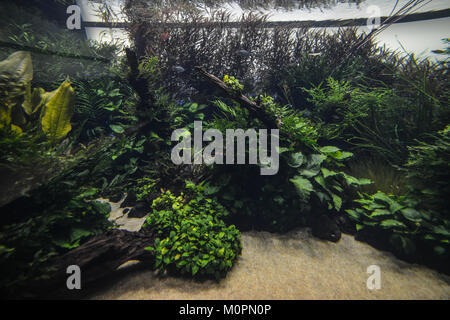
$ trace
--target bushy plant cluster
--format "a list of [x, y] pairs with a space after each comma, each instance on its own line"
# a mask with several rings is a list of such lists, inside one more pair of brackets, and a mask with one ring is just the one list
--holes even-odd
[[238, 92], [242, 92], [243, 88], [243, 85], [240, 84], [239, 80], [234, 77], [235, 76], [224, 75], [223, 82]]
[[[319, 86], [304, 90], [310, 94], [309, 100], [312, 104], [311, 115], [317, 123], [321, 124], [321, 136], [329, 141], [337, 143], [342, 143], [361, 154], [369, 154], [386, 160], [391, 163], [398, 164], [404, 163], [408, 154], [407, 146], [414, 144], [414, 140], [423, 138], [425, 133], [431, 133], [445, 125], [446, 118], [445, 114], [449, 111], [447, 106], [435, 106], [435, 111], [430, 110], [430, 115], [421, 114], [420, 109], [414, 101], [399, 95], [395, 89], [389, 89], [385, 87], [354, 87], [347, 81], [338, 81], [329, 77], [326, 88]], [[424, 123], [427, 123], [428, 128], [424, 130]]]
[[[309, 28], [264, 28], [267, 17], [251, 12], [246, 13], [236, 22], [232, 18], [231, 13], [220, 10], [212, 10], [210, 15], [204, 16], [201, 11], [174, 6], [169, 12], [160, 8], [130, 2], [126, 9], [127, 16], [131, 24], [129, 29], [139, 57], [150, 55], [158, 57], [161, 63], [163, 81], [166, 87], [180, 97], [191, 96], [199, 93], [207, 97], [211, 95], [210, 86], [196, 76], [194, 66], [203, 66], [209, 72], [217, 76], [232, 75], [240, 80], [247, 92], [276, 94], [282, 99], [287, 93], [292, 104], [299, 107], [306, 101], [306, 94], [296, 89], [300, 87], [308, 87], [312, 84], [317, 85], [333, 73], [338, 77], [345, 76], [349, 79], [353, 79], [362, 74], [380, 74], [387, 69], [383, 65], [382, 60], [390, 60], [388, 53], [383, 52], [372, 42], [367, 43], [365, 47], [350, 54], [348, 61], [342, 61], [343, 54], [362, 41], [363, 36], [358, 34], [354, 28], [342, 29], [333, 34], [327, 32], [307, 30]], [[232, 22], [237, 24], [235, 29], [226, 25]], [[179, 67], [183, 68], [183, 73], [178, 72]], [[183, 27], [178, 27], [181, 22]], [[161, 22], [168, 24], [157, 24]]]
[[449, 188], [449, 161], [450, 157], [449, 142], [449, 133], [448, 126], [443, 130], [439, 131], [436, 135], [432, 135], [428, 142], [421, 142], [417, 145], [408, 147], [410, 152], [405, 168], [409, 192], [396, 196], [379, 191], [374, 194], [361, 194], [360, 199], [354, 200], [359, 204], [356, 208], [347, 210], [351, 218], [357, 223], [356, 227], [359, 232], [365, 231], [376, 235], [382, 241], [388, 240], [390, 245], [402, 256], [426, 259], [433, 264], [436, 260], [439, 264], [449, 258], [450, 250], [450, 225], [448, 204]]
[[113, 226], [108, 220], [110, 204], [86, 200], [96, 193], [96, 190], [86, 190], [65, 201], [58, 200], [52, 205], [47, 205], [42, 211], [37, 207], [31, 207], [27, 217], [21, 221], [2, 226], [0, 230], [0, 267], [3, 274], [1, 285], [5, 291], [23, 289], [33, 281], [49, 279], [55, 271], [49, 262], [56, 256], [60, 255], [78, 246], [94, 235], [100, 234]]
[[374, 233], [378, 235], [380, 241], [388, 240], [390, 244], [395, 251], [402, 256], [418, 258], [431, 257], [444, 261], [450, 256], [450, 221], [445, 213], [425, 209], [421, 208], [421, 204], [418, 199], [409, 195], [396, 196], [379, 191], [373, 195], [365, 194], [360, 195], [360, 199], [354, 200], [360, 205], [356, 208], [347, 210], [347, 212], [356, 223], [356, 228], [358, 232], [366, 231]]
[[447, 125], [444, 129], [429, 137], [428, 141], [419, 141], [417, 145], [409, 146], [409, 155], [408, 160], [405, 166], [407, 175], [410, 181], [412, 191], [417, 198], [421, 200], [421, 208], [437, 210], [444, 214], [448, 214], [450, 210], [447, 205], [450, 192], [450, 125]]
[[[239, 221], [247, 227], [264, 228], [279, 231], [287, 230], [296, 226], [309, 224], [312, 215], [328, 210], [336, 212], [340, 211], [344, 203], [351, 198], [344, 195], [355, 187], [370, 183], [369, 179], [358, 179], [347, 174], [343, 170], [343, 162], [351, 157], [352, 153], [342, 151], [339, 147], [329, 146], [321, 147], [317, 141], [318, 133], [309, 121], [296, 112], [289, 106], [281, 107], [269, 96], [261, 96], [253, 100], [258, 101], [264, 107], [264, 111], [279, 119], [281, 123], [279, 155], [280, 155], [280, 165], [279, 172], [273, 176], [260, 176], [258, 165], [222, 166], [212, 166], [211, 170], [207, 179], [206, 190], [207, 194], [214, 194], [233, 214], [230, 219], [234, 221]], [[231, 107], [221, 101], [215, 101], [216, 105], [221, 112], [209, 126], [223, 131], [229, 128], [249, 128], [262, 125], [249, 117], [243, 109], [237, 105]]]
[[127, 128], [136, 123], [135, 111], [133, 105], [133, 93], [131, 88], [122, 80], [108, 77], [100, 79], [83, 79], [74, 81], [74, 85], [76, 93], [74, 110], [75, 112], [73, 121], [78, 124], [75, 131], [71, 137], [74, 142], [86, 142], [103, 135], [120, 135], [124, 133]]
[[157, 232], [158, 237], [153, 246], [147, 249], [155, 252], [156, 263], [155, 267], [163, 270], [174, 271], [183, 274], [214, 276], [218, 278], [225, 275], [241, 252], [240, 233], [233, 225], [227, 226], [222, 219], [228, 214], [225, 208], [214, 200], [203, 195], [202, 188], [187, 182], [187, 194], [181, 193], [178, 197], [169, 191], [163, 191], [161, 195], [153, 201], [152, 211], [143, 228], [152, 228]]

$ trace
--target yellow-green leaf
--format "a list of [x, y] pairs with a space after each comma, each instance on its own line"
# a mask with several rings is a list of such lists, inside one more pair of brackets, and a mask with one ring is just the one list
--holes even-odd
[[71, 129], [70, 119], [71, 119], [73, 112], [72, 107], [74, 100], [74, 90], [71, 86], [70, 82], [66, 80], [61, 85], [54, 93], [49, 93], [47, 97], [50, 97], [45, 106], [44, 115], [41, 120], [43, 133], [44, 132], [52, 144], [56, 144], [60, 140], [66, 136]]

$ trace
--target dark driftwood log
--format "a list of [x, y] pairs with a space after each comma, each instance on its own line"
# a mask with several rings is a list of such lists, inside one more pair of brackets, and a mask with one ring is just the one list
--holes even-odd
[[57, 270], [51, 280], [36, 284], [35, 289], [32, 294], [40, 297], [64, 295], [64, 293], [70, 294], [66, 284], [67, 278], [71, 275], [66, 273], [67, 268], [71, 265], [76, 265], [80, 267], [81, 273], [81, 282], [82, 288], [88, 287], [95, 282], [112, 275], [120, 265], [131, 260], [138, 260], [149, 265], [153, 265], [154, 261], [154, 256], [152, 252], [144, 249], [153, 245], [156, 237], [154, 233], [150, 231], [142, 230], [138, 232], [117, 229], [113, 229], [94, 237], [80, 246], [70, 251], [53, 262]]
[[68, 252], [59, 259], [58, 264], [60, 273], [64, 273], [64, 277], [66, 277], [65, 270], [70, 265], [78, 265], [82, 271], [84, 282], [94, 281], [108, 273], [114, 272], [120, 265], [130, 260], [153, 261], [154, 255], [144, 248], [153, 245], [155, 237], [153, 233], [149, 232], [133, 232], [125, 230], [113, 229], [93, 238], [82, 245]]
[[236, 101], [244, 107], [248, 109], [252, 115], [256, 117], [262, 121], [268, 128], [279, 128], [281, 123], [280, 121], [275, 118], [271, 118], [264, 110], [264, 108], [244, 95], [235, 90], [231, 88], [222, 81], [213, 75], [209, 73], [201, 67], [197, 66], [196, 69], [205, 79], [216, 87], [220, 89], [228, 96]]

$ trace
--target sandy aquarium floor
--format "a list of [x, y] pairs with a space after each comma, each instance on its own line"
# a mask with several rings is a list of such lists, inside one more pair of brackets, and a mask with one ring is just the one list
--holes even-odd
[[[444, 299], [450, 299], [450, 278], [425, 267], [408, 264], [397, 259], [390, 253], [380, 251], [364, 243], [356, 241], [352, 236], [344, 235], [338, 243], [332, 243], [313, 238], [307, 230], [300, 230], [283, 235], [262, 232], [243, 232], [242, 237], [243, 251], [233, 268], [221, 282], [210, 281], [198, 282], [193, 280], [170, 277], [159, 278], [151, 271], [130, 269], [119, 277], [98, 289], [87, 298], [92, 299], [256, 299]], [[379, 265], [381, 273], [381, 288], [377, 290], [369, 290], [366, 283], [369, 276], [366, 269], [371, 265]]]

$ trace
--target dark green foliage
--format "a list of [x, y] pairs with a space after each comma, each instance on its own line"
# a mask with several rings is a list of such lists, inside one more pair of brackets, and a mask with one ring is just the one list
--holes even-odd
[[388, 240], [391, 247], [399, 254], [409, 258], [422, 259], [426, 262], [432, 262], [444, 263], [444, 268], [448, 267], [448, 259], [450, 255], [450, 224], [448, 202], [450, 193], [449, 182], [450, 139], [448, 126], [431, 137], [428, 142], [421, 142], [417, 145], [408, 147], [410, 154], [404, 170], [410, 192], [400, 196], [386, 194], [380, 191], [373, 195], [363, 194], [360, 199], [355, 201], [361, 205], [356, 208], [347, 211], [357, 224], [357, 230], [361, 231], [366, 228], [382, 241]]
[[417, 198], [421, 200], [421, 207], [425, 209], [433, 209], [439, 211], [443, 214], [448, 216], [450, 211], [448, 205], [450, 194], [450, 125], [447, 125], [444, 129], [431, 136], [428, 142], [422, 141], [417, 145], [408, 147], [409, 151], [409, 157], [406, 166], [406, 174], [410, 181], [412, 191]]
[[[297, 226], [309, 224], [311, 216], [327, 210], [340, 211], [344, 203], [349, 199], [343, 195], [357, 186], [370, 183], [369, 179], [357, 179], [342, 171], [342, 162], [351, 157], [353, 153], [345, 152], [334, 146], [320, 147], [316, 141], [318, 134], [310, 121], [302, 117], [289, 106], [281, 107], [269, 96], [262, 96], [257, 98], [267, 113], [271, 114], [278, 118], [282, 124], [280, 135], [280, 147], [278, 151], [280, 158], [280, 165], [279, 172], [272, 176], [261, 176], [257, 165], [222, 166], [218, 165], [213, 165], [209, 174], [205, 190], [206, 194], [214, 194], [233, 214], [230, 220], [240, 222], [244, 227], [265, 228], [278, 231], [288, 230]], [[236, 105], [231, 107], [219, 100], [214, 103], [221, 112], [209, 126], [223, 131], [228, 128], [255, 128], [263, 126], [247, 115], [245, 110]]]
[[345, 142], [361, 153], [365, 151], [396, 163], [401, 163], [406, 151], [405, 143], [411, 141], [411, 124], [406, 122], [409, 114], [413, 114], [413, 110], [406, 100], [400, 98], [391, 89], [377, 88], [352, 88], [349, 82], [344, 81], [340, 82], [329, 77], [326, 89], [319, 86], [309, 89], [305, 89], [311, 96], [309, 101], [313, 104], [312, 115], [317, 121], [322, 123], [321, 133], [324, 138], [333, 142]]
[[28, 216], [24, 221], [1, 227], [0, 232], [0, 266], [3, 274], [1, 284], [6, 290], [16, 290], [27, 285], [32, 281], [48, 279], [54, 271], [49, 264], [52, 258], [78, 246], [91, 236], [101, 233], [111, 227], [111, 223], [107, 220], [110, 210], [109, 204], [85, 200], [96, 193], [95, 189], [86, 191], [75, 196], [65, 203], [60, 200], [53, 204], [46, 206], [43, 211], [34, 212], [29, 209]]
[[74, 82], [76, 93], [75, 115], [73, 120], [79, 124], [74, 134], [76, 141], [87, 141], [105, 134], [123, 134], [126, 128], [138, 119], [133, 114], [135, 113], [134, 109], [130, 102], [126, 100], [131, 98], [133, 94], [131, 88], [121, 81], [115, 80], [111, 78], [106, 78], [102, 79], [93, 79], [79, 80]]
[[346, 172], [358, 178], [368, 178], [374, 183], [361, 187], [360, 191], [371, 194], [375, 193], [379, 191], [396, 195], [401, 195], [407, 193], [407, 184], [406, 173], [398, 168], [393, 166], [379, 158], [353, 157], [346, 166]]
[[450, 221], [445, 213], [421, 209], [419, 200], [413, 197], [407, 196], [393, 196], [380, 191], [372, 195], [362, 194], [360, 199], [355, 200], [360, 206], [356, 208], [347, 210], [347, 212], [353, 220], [357, 223], [356, 228], [358, 232], [369, 229], [380, 237], [380, 241], [386, 240], [382, 237], [388, 238], [390, 244], [395, 251], [402, 256], [420, 258], [424, 255], [428, 257], [434, 256], [438, 259], [444, 261], [450, 256]]
[[[361, 153], [371, 154], [395, 164], [402, 164], [406, 159], [407, 151], [406, 146], [412, 144], [414, 140], [441, 123], [446, 120], [438, 117], [438, 113], [428, 116], [421, 113], [422, 106], [409, 99], [398, 95], [394, 89], [372, 87], [370, 88], [362, 86], [354, 88], [348, 81], [338, 81], [328, 78], [326, 88], [320, 86], [304, 90], [311, 95], [309, 99], [313, 106], [311, 110], [314, 119], [322, 124], [321, 129], [321, 134], [323, 138], [336, 143], [346, 142], [348, 146]], [[424, 123], [429, 124], [425, 132]], [[440, 107], [440, 111], [444, 111], [445, 107]]]
[[217, 278], [224, 276], [231, 267], [234, 261], [241, 252], [240, 233], [233, 225], [227, 226], [222, 219], [228, 214], [225, 209], [213, 199], [205, 197], [203, 193], [204, 188], [187, 182], [186, 194], [182, 193], [179, 197], [174, 195], [169, 191], [164, 191], [158, 198], [153, 201], [152, 212], [145, 223], [144, 227], [153, 229], [157, 231], [158, 237], [154, 246], [147, 249], [154, 251], [156, 255], [156, 263], [155, 267], [165, 270], [175, 271], [182, 274], [215, 276]]

